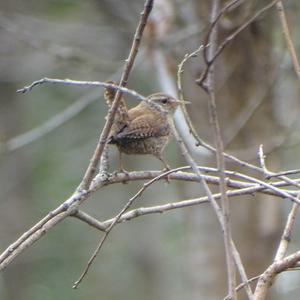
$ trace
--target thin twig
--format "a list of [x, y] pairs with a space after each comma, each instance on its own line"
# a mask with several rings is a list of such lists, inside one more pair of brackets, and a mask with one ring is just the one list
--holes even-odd
[[[114, 99], [114, 100], [109, 111], [105, 125], [103, 129], [98, 143], [92, 158], [81, 183], [78, 188], [79, 190], [83, 189], [87, 189], [90, 185], [94, 176], [98, 164], [101, 156], [103, 152], [106, 142], [108, 136], [114, 120], [118, 106], [121, 100], [122, 93], [118, 89]], [[124, 71], [121, 78], [119, 86], [124, 86], [126, 85], [136, 57], [141, 41], [145, 27], [147, 23], [148, 18], [153, 7], [153, 0], [146, 0], [144, 6], [134, 37], [131, 49], [127, 60], [125, 66]], [[94, 253], [88, 262], [87, 266], [78, 280], [74, 284], [73, 288], [77, 288], [80, 283], [83, 279], [87, 273], [92, 263], [93, 262], [109, 234], [114, 225], [112, 224], [103, 237], [100, 241]], [[133, 200], [128, 202], [119, 215], [121, 216], [130, 206]]]
[[205, 39], [205, 48], [207, 49], [204, 49], [203, 54], [204, 61], [207, 63], [209, 63], [210, 59], [208, 57], [207, 45], [209, 48], [209, 43], [210, 37], [214, 29], [218, 23], [221, 17], [232, 7], [240, 2], [242, 2], [245, 0], [233, 0], [226, 4], [225, 5], [218, 13], [218, 14], [214, 20], [212, 20], [211, 24], [210, 24], [208, 32]]
[[[300, 81], [300, 68], [298, 59], [292, 39], [289, 28], [284, 9], [282, 1], [279, 1], [276, 6], [281, 23], [286, 41], [290, 54], [293, 64], [293, 66], [299, 81]], [[291, 233], [295, 222], [296, 215], [298, 211], [299, 206], [297, 203], [293, 203], [293, 205], [289, 214], [284, 231], [282, 235], [281, 241], [278, 248], [274, 261], [278, 261], [283, 258], [286, 254], [288, 245], [290, 241], [291, 237]], [[299, 192], [298, 199], [300, 195]], [[287, 175], [287, 173], [284, 174]], [[293, 173], [288, 173], [291, 174]]]
[[[121, 100], [122, 93], [118, 89], [114, 99], [114, 100], [108, 113], [106, 122], [101, 133], [99, 140], [89, 165], [81, 182], [78, 189], [87, 189], [91, 182], [96, 171], [96, 168], [98, 164], [103, 151], [111, 128], [113, 124], [117, 109]], [[135, 59], [137, 55], [147, 21], [153, 6], [153, 0], [146, 0], [144, 5], [144, 9], [141, 14], [140, 18], [134, 37], [130, 52], [125, 64], [124, 70], [121, 78], [119, 86], [126, 86], [129, 78], [130, 73], [133, 67]]]
[[[218, 204], [216, 200], [222, 197], [222, 193], [216, 195], [212, 194], [207, 184], [207, 178], [201, 173], [199, 168], [195, 164], [193, 159], [189, 153], [186, 146], [183, 141], [174, 125], [173, 131], [175, 138], [179, 145], [181, 149], [182, 154], [191, 167], [202, 184], [206, 192], [208, 201], [212, 206], [215, 212], [223, 232], [224, 232], [224, 221], [222, 211]], [[246, 274], [237, 250], [233, 254], [235, 261], [242, 278], [246, 279]], [[252, 299], [252, 292], [250, 288], [247, 288], [246, 290], [250, 299]], [[226, 191], [227, 196], [231, 196], [237, 191]], [[230, 243], [236, 248], [231, 238]], [[215, 169], [215, 171], [219, 173], [219, 171]], [[205, 168], [201, 170], [205, 170]]]
[[106, 230], [97, 247], [88, 262], [82, 273], [79, 278], [74, 284], [72, 288], [75, 289], [77, 288], [84, 278], [89, 270], [93, 262], [97, 256], [105, 242], [109, 234], [125, 212], [131, 207], [134, 202], [145, 190], [148, 187], [156, 181], [167, 176], [174, 171], [172, 170], [171, 170], [161, 174], [144, 184], [142, 188], [132, 197], [129, 200], [117, 215], [114, 219], [114, 220], [109, 226]]
[[[231, 238], [231, 244], [232, 254], [234, 258], [236, 266], [239, 271], [239, 273], [243, 282], [245, 282], [245, 286], [244, 286], [249, 300], [253, 300], [254, 298], [252, 290], [249, 281], [248, 283], [248, 278], [245, 271], [240, 255], [234, 243]], [[229, 294], [226, 298], [226, 299], [230, 299], [230, 298]], [[226, 190], [226, 194], [228, 197], [228, 193]], [[236, 292], [236, 289], [235, 290]]]
[[[210, 121], [212, 126], [216, 148], [216, 152], [217, 168], [219, 169], [220, 183], [221, 202], [223, 223], [223, 233], [227, 270], [227, 279], [229, 299], [235, 300], [237, 298], [235, 290], [236, 282], [236, 273], [232, 245], [233, 245], [231, 231], [230, 211], [229, 202], [226, 192], [225, 165], [224, 154], [223, 156], [224, 149], [220, 126], [217, 113], [215, 94], [215, 66], [212, 64], [207, 77], [207, 91], [209, 95], [209, 109]], [[217, 25], [212, 28], [208, 42], [210, 46], [207, 50], [207, 61], [212, 61], [216, 51], [218, 35], [218, 29]], [[213, 0], [210, 19], [211, 26], [213, 25], [218, 16], [220, 4], [220, 0]]]
[[[243, 288], [247, 285], [253, 282], [258, 280], [260, 278], [261, 274], [257, 276], [251, 278], [245, 282], [240, 283], [236, 288], [236, 290], [237, 292]], [[225, 300], [228, 296], [223, 299]]]
[[[179, 201], [156, 206], [148, 207], [143, 207], [132, 210], [122, 215], [118, 222], [118, 224], [144, 215], [152, 214], [161, 213], [171, 210], [198, 205], [210, 202], [208, 196], [204, 196], [202, 197]], [[227, 190], [227, 197], [233, 197], [245, 195], [253, 195], [253, 193], [261, 191], [262, 187], [253, 186], [255, 187], [247, 187], [234, 190]], [[103, 231], [106, 231], [107, 227], [116, 219], [114, 218], [101, 222], [101, 226], [103, 226]], [[215, 200], [220, 200], [221, 196], [220, 192], [212, 195]], [[203, 175], [206, 181], [210, 183], [209, 177]], [[192, 174], [197, 177], [197, 181], [199, 182], [198, 176], [196, 174]], [[175, 174], [171, 174], [170, 177], [171, 179]]]
[[289, 175], [299, 174], [300, 173], [300, 169], [296, 169], [294, 170], [290, 170], [273, 173], [274, 174], [268, 176], [272, 177], [277, 177]]
[[[207, 196], [196, 198], [173, 202], [168, 203], [160, 205], [148, 207], [142, 207], [129, 211], [121, 216], [117, 222], [117, 223], [121, 223], [127, 221], [146, 215], [151, 214], [160, 214], [167, 211], [172, 210], [179, 209], [202, 204], [209, 203], [209, 200]], [[107, 229], [115, 219], [116, 217], [101, 222], [79, 210], [74, 212], [71, 216], [77, 218], [95, 228], [101, 231], [105, 232]], [[267, 191], [263, 191], [261, 186], [255, 186], [248, 184], [240, 184], [238, 189], [232, 190], [227, 190], [227, 197], [235, 197], [245, 195], [252, 195], [256, 192], [260, 192], [267, 193]], [[168, 178], [174, 180], [188, 180], [193, 179], [193, 181], [199, 182], [199, 178], [196, 174], [170, 173]], [[203, 175], [205, 179], [208, 183], [213, 184], [220, 181], [217, 177], [212, 177]], [[212, 195], [215, 200], [219, 200], [221, 196], [220, 192]], [[273, 194], [271, 194], [278, 197], [280, 196]], [[236, 188], [238, 186], [233, 186]]]
[[[216, 149], [202, 140], [198, 135], [192, 123], [184, 105], [183, 107], [183, 112], [190, 131], [193, 135], [197, 142], [197, 146], [201, 146], [213, 153], [216, 153]], [[178, 67], [177, 78], [177, 85], [180, 99], [184, 99], [182, 91], [182, 80], [181, 75], [183, 71], [183, 67], [186, 62], [195, 55], [197, 55], [198, 49], [190, 54], [186, 54], [186, 55]], [[228, 160], [232, 161], [243, 167], [246, 167], [252, 170], [257, 171], [266, 175], [264, 169], [256, 166], [247, 162], [243, 161], [232, 155], [223, 152], [224, 157]], [[288, 171], [278, 173], [268, 172], [268, 178], [274, 177], [278, 177], [283, 180], [287, 181], [289, 183], [299, 187], [299, 184], [283, 175], [295, 174], [299, 172], [298, 170], [294, 170]]]
[[[272, 284], [275, 277], [279, 272], [276, 269], [279, 267], [275, 265], [278, 261], [279, 266], [282, 262], [287, 251], [287, 248], [289, 244], [291, 239], [291, 235], [299, 205], [299, 204], [294, 202], [290, 212], [278, 247], [274, 260], [273, 266], [275, 266], [275, 270], [272, 267], [272, 265], [261, 275], [255, 292], [255, 300], [262, 300], [266, 298], [267, 292], [269, 288]], [[267, 169], [265, 162], [265, 156], [263, 152], [263, 147], [264, 146], [260, 145], [259, 152], [260, 163], [264, 172], [266, 179], [271, 172]], [[299, 199], [300, 195], [299, 193], [297, 197]]]
[[268, 177], [268, 171], [265, 164], [265, 156], [263, 152], [263, 147], [262, 143], [259, 147], [259, 151], [258, 154], [261, 167], [264, 173], [264, 175], [267, 179]]
[[292, 39], [289, 28], [288, 24], [283, 5], [282, 0], [275, 4], [277, 5], [276, 6], [283, 31], [283, 32], [291, 58], [293, 65], [295, 71], [299, 81], [300, 81], [300, 68], [299, 63], [294, 45]]
[[295, 203], [293, 203], [292, 207], [289, 213], [285, 227], [275, 256], [274, 261], [278, 261], [282, 259], [286, 254], [288, 246], [291, 240], [291, 236], [293, 227], [295, 223], [295, 221], [299, 206], [299, 204]]
[[77, 115], [85, 108], [90, 104], [99, 98], [99, 90], [95, 91], [95, 90], [90, 93], [81, 97], [65, 109], [60, 112], [42, 124], [37, 127], [22, 134], [12, 138], [3, 143], [4, 151], [9, 152], [17, 150], [22, 147], [27, 145], [43, 137], [71, 119]]
[[[299, 205], [298, 203], [293, 203], [292, 207], [287, 220], [284, 231], [282, 235], [281, 240], [279, 245], [275, 256], [274, 261], [278, 261], [282, 259], [283, 259], [286, 254], [288, 245], [291, 239], [291, 235]], [[259, 150], [259, 154], [260, 162], [265, 174], [265, 177], [268, 178], [270, 173], [271, 173], [267, 168], [265, 164], [265, 156], [263, 152], [263, 145], [260, 145]], [[297, 198], [299, 199], [300, 198], [300, 194], [298, 194]]]
[[236, 30], [231, 34], [225, 38], [225, 39], [220, 45], [216, 51], [214, 55], [208, 62], [206, 65], [205, 69], [201, 75], [200, 78], [196, 80], [197, 84], [198, 84], [206, 90], [207, 90], [206, 86], [203, 84], [207, 77], [209, 71], [212, 65], [228, 44], [230, 42], [241, 32], [247, 27], [255, 20], [264, 13], [275, 5], [280, 0], [275, 0], [265, 6], [257, 12], [250, 18], [245, 22]]
[[[184, 71], [184, 66], [185, 64], [190, 58], [197, 57], [198, 53], [203, 49], [203, 45], [199, 45], [201, 46], [190, 54], [186, 54], [185, 56], [178, 66], [177, 75], [177, 81], [178, 95], [180, 100], [184, 100], [183, 90], [182, 79], [182, 75]], [[200, 138], [191, 120], [187, 111], [186, 106], [184, 103], [181, 107], [182, 107], [182, 111], [187, 124], [189, 128], [190, 132], [194, 137], [196, 141], [200, 140]]]
[[110, 88], [118, 91], [118, 90], [122, 92], [123, 93], [129, 94], [140, 100], [145, 100], [146, 98], [140, 94], [135, 91], [122, 86], [119, 86], [111, 83], [98, 81], [81, 81], [69, 79], [61, 79], [49, 78], [45, 77], [41, 79], [33, 82], [29, 85], [17, 90], [17, 93], [25, 93], [29, 92], [35, 87], [39, 85], [48, 84], [56, 84], [72, 86], [82, 86], [86, 87], [91, 86], [96, 86], [106, 88]]
[[[76, 116], [84, 109], [90, 104], [99, 99], [99, 95], [100, 91], [98, 89], [94, 89], [94, 90], [82, 96], [69, 106], [42, 124], [31, 130], [8, 140], [3, 143], [3, 148], [5, 152], [9, 152], [17, 150], [20, 148], [38, 140], [67, 122]], [[120, 68], [108, 77], [110, 78], [114, 78], [120, 75], [122, 69]], [[124, 93], [128, 93], [135, 92], [130, 90], [126, 92], [124, 89]], [[141, 62], [141, 54], [137, 63]], [[24, 92], [26, 92], [27, 88], [26, 86]]]
[[103, 225], [103, 223], [99, 221], [95, 218], [84, 212], [80, 210], [76, 210], [71, 216], [76, 218], [99, 230], [105, 232], [107, 227]]
[[[268, 170], [265, 164], [265, 156], [263, 150], [263, 145], [260, 145], [258, 154], [263, 173], [266, 179], [271, 179], [269, 178], [274, 177], [274, 173]], [[298, 189], [300, 186], [300, 184], [289, 178], [281, 175], [282, 176], [276, 176], [281, 178], [288, 183], [297, 187]]]

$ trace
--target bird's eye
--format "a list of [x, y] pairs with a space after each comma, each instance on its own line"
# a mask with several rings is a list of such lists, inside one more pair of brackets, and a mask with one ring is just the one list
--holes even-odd
[[160, 101], [164, 104], [166, 104], [168, 100], [167, 98], [164, 98]]

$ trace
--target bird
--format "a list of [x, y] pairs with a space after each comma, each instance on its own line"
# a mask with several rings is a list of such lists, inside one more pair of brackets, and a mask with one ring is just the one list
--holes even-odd
[[[113, 125], [108, 139], [108, 143], [117, 146], [119, 153], [120, 172], [127, 172], [124, 168], [122, 156], [123, 153], [128, 154], [146, 155], [149, 154], [154, 156], [162, 162], [164, 166], [164, 171], [170, 170], [170, 167], [163, 157], [162, 153], [165, 147], [168, 143], [172, 135], [171, 124], [171, 119], [177, 108], [180, 104], [184, 102], [164, 93], [155, 93], [150, 95], [136, 106], [130, 109], [127, 108], [124, 98], [122, 97], [116, 113]], [[116, 91], [115, 89], [107, 87], [104, 93], [104, 97], [109, 107], [111, 107]], [[115, 84], [114, 82], [108, 80], [108, 83]]]

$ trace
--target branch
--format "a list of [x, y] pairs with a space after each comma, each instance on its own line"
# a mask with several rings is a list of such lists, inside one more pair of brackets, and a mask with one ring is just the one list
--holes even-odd
[[[200, 51], [203, 50], [203, 45], [200, 45], [198, 49], [189, 54], [186, 54], [185, 56], [178, 66], [177, 75], [177, 83], [178, 95], [180, 100], [184, 100], [183, 88], [182, 83], [182, 75], [184, 71], [184, 66], [188, 60], [192, 58], [197, 57]], [[183, 114], [187, 124], [190, 132], [194, 137], [197, 141], [201, 140], [193, 124], [186, 108], [186, 105], [183, 103], [181, 107], [182, 109]]]
[[[209, 46], [209, 43], [210, 37], [218, 23], [220, 19], [229, 9], [237, 4], [241, 4], [244, 0], [233, 0], [228, 3], [220, 10], [215, 18], [215, 19], [212, 20], [207, 34], [205, 40], [205, 46]], [[204, 62], [209, 63], [210, 60], [209, 55], [207, 51], [207, 47], [204, 48], [206, 48], [203, 53]]]
[[[207, 77], [207, 91], [209, 95], [209, 104], [208, 102], [209, 109], [210, 121], [212, 126], [216, 150], [217, 167], [219, 171], [220, 181], [221, 205], [222, 209], [222, 214], [221, 216], [223, 225], [222, 230], [224, 242], [227, 270], [227, 279], [229, 299], [237, 299], [235, 288], [236, 284], [236, 271], [234, 261], [233, 248], [234, 244], [232, 240], [231, 227], [230, 212], [229, 201], [226, 192], [225, 172], [224, 147], [221, 135], [221, 131], [217, 113], [215, 90], [215, 66], [212, 64]], [[212, 61], [216, 51], [218, 35], [218, 26], [213, 26], [214, 22], [217, 24], [216, 20], [218, 16], [220, 0], [213, 0], [212, 5], [210, 20], [212, 27], [208, 42], [210, 46], [207, 50], [207, 60]], [[248, 297], [252, 297], [252, 291]]]
[[292, 39], [289, 28], [284, 9], [282, 1], [279, 1], [276, 5], [276, 6], [283, 31], [283, 32], [291, 58], [293, 65], [295, 71], [299, 81], [300, 81], [300, 68], [299, 63], [294, 45]]
[[91, 192], [81, 191], [74, 194], [56, 209], [50, 212], [41, 220], [32, 227], [26, 232], [17, 240], [6, 249], [0, 256], [0, 270], [2, 270], [8, 266], [10, 262], [23, 252], [26, 249], [33, 244], [49, 231], [52, 228], [72, 213], [81, 203], [87, 199]]
[[[279, 272], [276, 271], [276, 262], [280, 265], [283, 261], [287, 251], [287, 248], [291, 239], [291, 235], [299, 205], [298, 203], [294, 203], [289, 214], [277, 251], [274, 259], [274, 263], [261, 275], [255, 291], [255, 299], [259, 299], [262, 300], [266, 298], [267, 292], [269, 288], [272, 284], [275, 277]], [[270, 173], [267, 168], [265, 162], [265, 156], [263, 152], [263, 147], [264, 146], [260, 145], [259, 152], [260, 163], [264, 171], [265, 176], [267, 179]], [[298, 200], [300, 196], [298, 193]], [[288, 182], [287, 180], [284, 181]]]
[[[191, 199], [173, 202], [168, 203], [160, 205], [148, 207], [142, 207], [129, 211], [121, 216], [117, 222], [118, 223], [122, 223], [145, 215], [152, 214], [160, 214], [172, 210], [184, 208], [209, 203], [209, 199], [208, 196], [205, 196], [197, 198]], [[115, 217], [101, 222], [81, 211], [76, 211], [72, 216], [77, 218], [95, 228], [98, 230], [105, 232], [110, 225], [115, 219]], [[234, 190], [229, 190], [226, 192], [228, 197], [235, 197], [245, 195], [252, 195], [256, 192], [263, 192], [262, 187], [252, 186], [241, 188]], [[213, 194], [214, 199], [218, 201], [221, 197], [221, 193], [216, 193], [218, 194]], [[209, 176], [204, 176], [207, 182], [211, 183]], [[169, 177], [170, 178], [177, 175], [183, 175], [181, 174], [170, 174]], [[196, 174], [190, 174], [194, 177], [196, 177]], [[199, 181], [197, 176], [197, 182]], [[217, 177], [214, 179], [218, 179]]]
[[117, 215], [105, 231], [105, 232], [98, 245], [96, 249], [92, 255], [83, 271], [78, 280], [74, 283], [73, 288], [76, 289], [82, 281], [88, 272], [93, 262], [99, 253], [112, 229], [117, 223], [125, 212], [131, 207], [134, 202], [151, 184], [160, 179], [166, 177], [171, 173], [174, 171], [172, 170], [169, 171], [161, 174], [151, 180], [143, 185], [143, 187], [132, 197], [129, 200]]
[[3, 143], [4, 151], [9, 152], [17, 150], [22, 147], [27, 145], [41, 138], [54, 130], [74, 117], [90, 104], [99, 98], [99, 90], [90, 93], [81, 97], [65, 109], [60, 112], [42, 124], [37, 127], [22, 134], [12, 138]]
[[215, 61], [225, 48], [228, 44], [230, 42], [240, 33], [247, 27], [255, 20], [264, 13], [271, 8], [278, 2], [281, 0], [275, 0], [270, 3], [261, 9], [257, 12], [243, 24], [236, 30], [231, 34], [225, 38], [225, 39], [218, 48], [213, 57], [207, 62], [205, 70], [204, 70], [199, 79], [196, 80], [196, 83], [200, 86], [207, 90], [207, 87], [203, 84], [206, 79], [208, 74], [211, 67], [214, 63]]
[[[122, 93], [118, 90], [115, 96], [114, 100], [107, 116], [107, 119], [101, 134], [99, 141], [95, 150], [92, 158], [81, 183], [77, 189], [87, 189], [91, 182], [96, 171], [96, 168], [101, 156], [103, 151], [111, 128], [113, 124], [117, 109], [121, 100]], [[130, 73], [133, 67], [134, 62], [137, 55], [147, 21], [153, 6], [153, 0], [146, 0], [144, 5], [144, 9], [141, 14], [140, 18], [134, 37], [133, 41], [128, 58], [126, 60], [124, 71], [121, 77], [119, 86], [126, 86], [129, 78]]]
[[102, 223], [95, 218], [84, 212], [80, 210], [76, 210], [71, 216], [76, 218], [84, 222], [92, 227], [93, 227], [101, 231], [105, 232], [107, 227], [104, 226], [103, 223]]
[[[106, 141], [109, 134], [111, 128], [113, 124], [117, 109], [121, 100], [122, 93], [118, 89], [108, 114], [106, 123], [102, 131], [98, 144], [88, 167], [81, 183], [78, 188], [80, 190], [89, 188], [94, 175], [101, 156], [105, 147]], [[127, 60], [126, 61], [125, 68], [121, 78], [119, 86], [124, 86], [126, 85], [136, 57], [147, 21], [153, 6], [153, 0], [146, 0], [144, 5], [144, 9], [141, 15], [134, 37], [131, 49]], [[113, 223], [107, 230], [89, 261], [85, 269], [79, 278], [74, 284], [73, 288], [77, 288], [80, 283], [84, 277], [87, 273], [90, 267], [108, 236], [114, 225]], [[119, 214], [120, 217], [128, 208], [131, 204], [130, 200], [127, 207], [126, 205]]]
[[260, 276], [255, 292], [254, 297], [255, 295], [255, 300], [265, 300], [269, 289], [273, 283], [274, 279], [275, 279], [276, 275], [286, 270], [295, 266], [300, 260], [300, 251], [297, 251], [297, 252], [271, 264], [264, 273]]
[[[12, 261], [26, 249], [37, 241], [52, 228], [69, 216], [75, 213], [80, 205], [88, 199], [90, 195], [105, 186], [121, 183], [125, 181], [128, 182], [132, 181], [152, 179], [161, 174], [161, 171], [141, 171], [137, 172], [131, 172], [127, 174], [120, 173], [107, 177], [103, 177], [101, 174], [97, 175], [93, 181], [89, 191], [85, 192], [84, 191], [78, 192], [66, 200], [59, 206], [48, 214], [27, 231], [4, 251], [0, 255], [0, 270], [4, 269]], [[273, 195], [282, 198], [281, 192], [284, 190], [279, 189], [280, 193], [276, 190], [268, 190], [265, 186], [258, 184], [251, 184], [246, 182], [227, 179], [226, 182], [228, 186], [239, 190], [227, 192], [229, 196], [235, 196], [248, 194], [252, 195], [257, 192], [260, 192]], [[167, 177], [171, 180], [178, 180], [196, 182], [200, 181], [199, 176], [196, 174], [181, 172], [191, 168], [188, 166], [171, 170], [177, 173], [170, 173]], [[214, 176], [202, 175], [204, 180], [211, 184], [219, 184], [219, 178]], [[197, 202], [193, 202], [193, 200], [187, 200], [187, 202], [178, 203], [178, 207], [174, 203], [174, 208], [178, 208], [190, 205], [197, 205]], [[289, 184], [283, 181], [279, 181], [269, 185], [272, 187], [281, 187], [286, 186]], [[197, 167], [204, 172], [217, 172], [217, 168]], [[225, 171], [230, 175], [235, 175], [241, 178], [239, 173], [231, 171]], [[288, 194], [297, 196], [297, 191], [286, 191]], [[214, 195], [215, 199], [219, 199], [220, 195]], [[200, 199], [207, 201], [208, 197], [205, 197]], [[166, 207], [166, 210], [172, 209], [173, 203], [170, 208]]]
[[[90, 104], [99, 99], [99, 91], [100, 90], [96, 89], [78, 99], [68, 107], [52, 117], [48, 120], [42, 124], [35, 128], [18, 136], [12, 138], [3, 143], [3, 147], [5, 152], [9, 152], [17, 150], [22, 147], [27, 145], [43, 137], [76, 116], [77, 115]], [[114, 78], [120, 74], [122, 69], [120, 68], [108, 77]], [[29, 92], [33, 87], [31, 83], [32, 88], [26, 87], [18, 91], [22, 92]], [[128, 94], [132, 92], [136, 95], [134, 91], [130, 90], [126, 91], [124, 88], [123, 92]], [[140, 58], [136, 63], [140, 64]], [[70, 82], [67, 82], [67, 85], [70, 85]]]
[[[291, 240], [292, 230], [295, 223], [296, 214], [297, 214], [299, 206], [297, 203], [293, 203], [292, 207], [289, 213], [287, 221], [282, 235], [280, 243], [275, 256], [274, 261], [278, 261], [282, 259], [283, 259], [286, 254], [287, 250], [287, 248]], [[299, 198], [300, 193], [297, 197]]]
[[106, 88], [110, 88], [115, 90], [120, 91], [123, 93], [129, 94], [140, 100], [145, 100], [146, 98], [140, 94], [133, 90], [120, 86], [115, 85], [111, 83], [104, 82], [98, 81], [82, 81], [67, 79], [60, 79], [48, 78], [46, 77], [39, 80], [32, 82], [30, 85], [26, 86], [21, 89], [17, 90], [17, 93], [25, 93], [29, 92], [35, 87], [39, 85], [48, 84], [58, 84], [70, 86], [85, 86], [83, 87], [92, 86], [96, 86]]

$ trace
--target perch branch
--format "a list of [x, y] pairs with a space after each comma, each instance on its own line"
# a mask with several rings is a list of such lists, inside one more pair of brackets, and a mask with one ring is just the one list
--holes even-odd
[[[105, 186], [121, 183], [125, 181], [147, 180], [158, 176], [162, 172], [158, 171], [142, 171], [138, 172], [131, 172], [127, 174], [123, 174], [121, 173], [105, 178], [99, 174], [93, 181], [89, 191], [78, 192], [65, 201], [59, 206], [49, 213], [32, 227], [0, 254], [0, 270], [4, 269], [13, 259], [22, 254], [24, 250], [40, 239], [44, 234], [57, 224], [76, 211], [81, 204], [88, 199], [91, 194]], [[276, 190], [270, 190], [265, 186], [258, 183], [253, 184], [241, 181], [227, 179], [228, 186], [239, 190], [232, 191], [228, 191], [228, 196], [232, 196], [249, 194], [251, 195], [257, 192], [260, 192], [274, 195], [278, 197], [283, 198], [281, 193], [283, 190], [279, 189], [280, 193]], [[186, 181], [199, 182], [199, 178], [196, 174], [181, 172], [182, 171], [190, 169], [189, 166], [171, 170], [178, 173], [172, 173], [167, 177], [171, 180], [181, 180]], [[202, 175], [209, 184], [219, 184], [219, 178], [214, 176]], [[283, 187], [289, 185], [284, 181], [279, 181], [269, 185], [276, 187]], [[212, 168], [207, 168], [197, 167], [202, 169], [203, 172], [217, 172], [217, 170]], [[297, 195], [297, 191], [292, 191], [284, 190], [287, 193], [296, 197]], [[235, 175], [242, 179], [237, 172], [228, 171], [231, 175]], [[182, 206], [188, 206], [189, 202], [183, 203]], [[191, 205], [197, 205], [197, 203], [191, 202]], [[178, 208], [181, 208], [180, 204], [178, 204]], [[214, 196], [218, 199], [219, 195]]]

